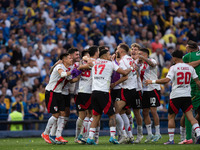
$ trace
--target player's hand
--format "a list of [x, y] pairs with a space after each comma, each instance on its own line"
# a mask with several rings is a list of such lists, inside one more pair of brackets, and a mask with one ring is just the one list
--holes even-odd
[[87, 61], [89, 60], [89, 57], [88, 56], [84, 56], [83, 55], [82, 60]]
[[110, 88], [111, 89], [112, 89], [116, 86], [115, 83], [111, 83]]
[[152, 80], [146, 80], [145, 82], [145, 86], [146, 85], [152, 84]]
[[111, 56], [111, 60], [114, 61], [116, 57], [116, 54], [114, 54]]
[[145, 58], [144, 56], [140, 55], [139, 54], [139, 59], [142, 60]]

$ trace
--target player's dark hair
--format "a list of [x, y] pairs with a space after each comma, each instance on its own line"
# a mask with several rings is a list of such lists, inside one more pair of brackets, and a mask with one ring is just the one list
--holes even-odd
[[146, 53], [146, 55], [147, 53], [149, 57], [149, 50], [146, 48], [140, 48], [139, 50]]
[[120, 43], [119, 46], [121, 48], [127, 52], [127, 54], [129, 50], [129, 46], [128, 45], [124, 43]]
[[109, 47], [107, 46], [99, 46], [99, 51], [100, 51], [104, 49], [109, 49]]
[[109, 50], [103, 49], [102, 49], [99, 54], [99, 58], [100, 57], [107, 53]]
[[82, 57], [86, 55], [86, 54], [90, 52], [86, 49], [87, 50], [83, 50], [81, 54]]
[[78, 51], [80, 51], [78, 49], [73, 47], [73, 48], [68, 49], [68, 51], [66, 51], [70, 54], [73, 54]]
[[183, 52], [180, 50], [176, 50], [172, 53], [172, 57], [174, 57], [182, 59], [183, 55]]
[[63, 58], [68, 56], [70, 54], [68, 53], [64, 53], [60, 55], [59, 59], [62, 60]]
[[189, 48], [193, 49], [197, 49], [198, 47], [197, 43], [191, 40], [190, 39], [187, 43]]
[[90, 49], [88, 49], [90, 57], [93, 57], [98, 50], [98, 46], [94, 45], [90, 47], [88, 48]]

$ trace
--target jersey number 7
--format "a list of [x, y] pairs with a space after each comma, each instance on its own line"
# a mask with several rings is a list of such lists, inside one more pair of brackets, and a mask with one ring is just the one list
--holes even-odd
[[[102, 65], [96, 65], [94, 66], [95, 70], [95, 74], [97, 74], [97, 68], [102, 68], [101, 69], [99, 72], [99, 74], [103, 74], [102, 73], [105, 67], [105, 64], [100, 64]], [[98, 69], [98, 70], [99, 70], [100, 69]]]

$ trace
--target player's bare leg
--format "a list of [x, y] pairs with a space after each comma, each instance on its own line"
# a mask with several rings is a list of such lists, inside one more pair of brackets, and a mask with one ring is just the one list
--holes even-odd
[[160, 129], [160, 125], [159, 118], [157, 111], [157, 107], [150, 107], [151, 113], [153, 117], [155, 126], [155, 135], [152, 141], [155, 142], [156, 142], [160, 139], [161, 139]]

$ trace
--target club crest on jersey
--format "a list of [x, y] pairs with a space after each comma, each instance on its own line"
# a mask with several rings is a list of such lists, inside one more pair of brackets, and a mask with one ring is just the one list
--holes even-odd
[[58, 107], [56, 106], [55, 105], [54, 109], [57, 113], [58, 110]]
[[156, 106], [155, 102], [156, 104], [156, 99], [157, 98], [154, 97], [150, 98], [151, 107], [152, 106]]

